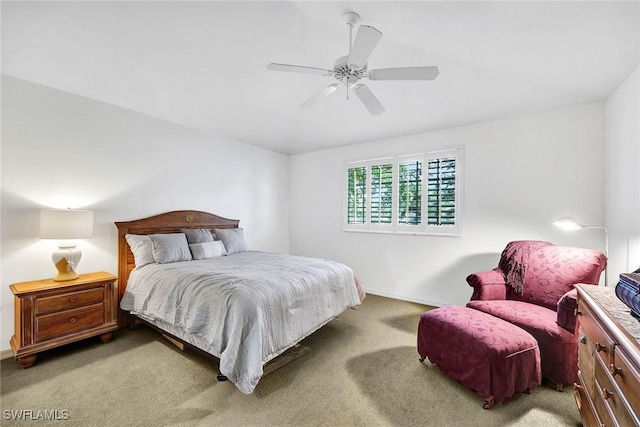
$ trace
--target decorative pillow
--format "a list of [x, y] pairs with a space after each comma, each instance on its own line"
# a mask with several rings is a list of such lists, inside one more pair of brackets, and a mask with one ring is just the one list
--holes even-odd
[[188, 244], [194, 260], [198, 260], [211, 258], [223, 256], [228, 255], [222, 241], [211, 241], [205, 242], [192, 244]]
[[187, 240], [189, 244], [194, 244], [214, 241], [214, 237], [209, 229], [184, 229], [180, 230], [186, 235]]
[[192, 260], [192, 257], [185, 234], [183, 233], [172, 233], [170, 234], [153, 234], [149, 236], [152, 242], [153, 254], [156, 263], [161, 264], [183, 261], [188, 261]]
[[138, 268], [148, 264], [155, 263], [155, 259], [153, 255], [152, 243], [150, 237], [147, 235], [140, 235], [126, 234], [125, 237], [134, 256], [136, 268]]
[[244, 239], [243, 232], [243, 228], [229, 228], [227, 229], [215, 229], [214, 232], [219, 240], [223, 243], [228, 255], [239, 252], [245, 252], [250, 251]]

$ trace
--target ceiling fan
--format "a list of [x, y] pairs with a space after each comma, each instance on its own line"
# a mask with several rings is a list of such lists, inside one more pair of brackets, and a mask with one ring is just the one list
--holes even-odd
[[394, 68], [368, 70], [367, 60], [382, 37], [382, 33], [374, 27], [364, 25], [360, 25], [355, 39], [352, 44], [352, 30], [360, 21], [360, 16], [354, 12], [347, 12], [344, 17], [349, 28], [349, 54], [336, 60], [332, 70], [319, 68], [295, 65], [272, 63], [267, 65], [267, 70], [303, 73], [333, 77], [339, 82], [329, 85], [300, 105], [301, 108], [309, 108], [336, 91], [341, 84], [347, 88], [347, 99], [349, 99], [349, 88], [352, 90], [372, 115], [379, 115], [386, 110], [367, 86], [359, 81], [364, 78], [371, 80], [433, 80], [439, 75], [438, 66], [429, 66]]

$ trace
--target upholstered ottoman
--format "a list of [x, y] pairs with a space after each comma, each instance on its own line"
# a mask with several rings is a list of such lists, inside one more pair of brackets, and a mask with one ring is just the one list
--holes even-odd
[[431, 310], [422, 314], [419, 322], [417, 346], [422, 362], [427, 356], [430, 361], [456, 381], [479, 394], [485, 399], [483, 406], [486, 410], [517, 392], [530, 392], [541, 383], [540, 355], [537, 342], [529, 333], [514, 325], [483, 312], [465, 307], [451, 306]]

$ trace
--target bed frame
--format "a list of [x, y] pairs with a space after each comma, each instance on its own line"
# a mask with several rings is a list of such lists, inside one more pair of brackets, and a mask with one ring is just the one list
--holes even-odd
[[[134, 257], [125, 238], [125, 234], [135, 234], [144, 235], [148, 234], [175, 233], [188, 228], [206, 228], [212, 230], [216, 228], [238, 228], [239, 220], [225, 218], [206, 212], [194, 210], [180, 210], [165, 213], [142, 219], [124, 222], [115, 222], [118, 232], [118, 307], [126, 288], [129, 275], [135, 267]], [[118, 327], [124, 327], [132, 324], [133, 320], [128, 313], [118, 309]]]

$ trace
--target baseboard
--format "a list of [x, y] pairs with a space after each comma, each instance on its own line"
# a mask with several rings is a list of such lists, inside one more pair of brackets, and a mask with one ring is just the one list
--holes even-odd
[[413, 297], [396, 293], [384, 291], [373, 289], [364, 288], [365, 292], [368, 294], [376, 295], [389, 298], [421, 304], [426, 305], [437, 307], [440, 307], [452, 305], [452, 304], [431, 300]]
[[0, 360], [3, 360], [8, 358], [13, 357], [13, 353], [12, 349], [8, 349], [0, 351]]

